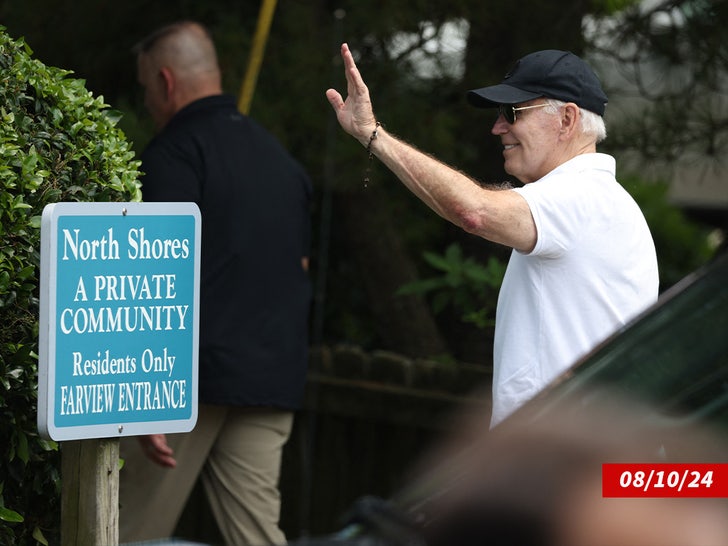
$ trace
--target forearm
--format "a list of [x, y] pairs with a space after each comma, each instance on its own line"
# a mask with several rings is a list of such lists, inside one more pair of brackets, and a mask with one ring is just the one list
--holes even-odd
[[482, 209], [485, 190], [469, 177], [380, 128], [376, 139], [371, 142], [371, 152], [400, 179], [402, 183], [429, 207], [442, 217], [463, 228], [470, 231], [475, 228], [473, 216], [480, 207], [482, 213], [486, 213]]
[[494, 242], [529, 252], [536, 243], [535, 227], [526, 202], [517, 192], [484, 187], [468, 176], [397, 138], [380, 127], [377, 132], [377, 138], [371, 142], [370, 150], [380, 161], [392, 171], [409, 190], [440, 216], [469, 232]]

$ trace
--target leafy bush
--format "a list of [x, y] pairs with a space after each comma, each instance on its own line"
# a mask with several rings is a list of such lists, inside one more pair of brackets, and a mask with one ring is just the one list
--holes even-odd
[[82, 80], [70, 78], [70, 71], [49, 67], [32, 58], [32, 52], [22, 39], [13, 41], [0, 26], [0, 218], [0, 431], [0, 545], [54, 544], [60, 540], [60, 457], [56, 442], [42, 440], [37, 434], [37, 380], [40, 217], [46, 204], [65, 201], [139, 201], [141, 196], [137, 160], [124, 134], [116, 125], [120, 116], [109, 110], [102, 97], [93, 97]]
[[482, 330], [494, 325], [497, 297], [505, 272], [505, 264], [492, 255], [484, 265], [471, 257], [465, 257], [459, 245], [455, 243], [448, 246], [443, 256], [432, 252], [425, 252], [423, 255], [426, 262], [439, 273], [435, 276], [406, 284], [399, 289], [398, 294], [417, 294], [430, 297], [431, 305], [434, 313], [439, 313], [450, 306], [459, 314], [462, 321], [473, 324]]

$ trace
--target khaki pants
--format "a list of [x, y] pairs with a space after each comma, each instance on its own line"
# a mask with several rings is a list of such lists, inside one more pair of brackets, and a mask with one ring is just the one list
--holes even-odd
[[255, 546], [284, 544], [286, 539], [279, 527], [280, 497], [278, 487], [282, 450], [290, 434], [293, 418], [293, 413], [263, 408], [238, 408], [223, 406], [199, 405], [196, 428], [190, 433], [167, 435], [167, 440], [173, 451], [178, 465], [173, 469], [163, 468], [148, 460], [135, 437], [121, 438], [120, 455], [125, 461], [120, 473], [120, 494], [119, 527], [121, 543], [171, 537], [199, 474], [214, 516], [226, 543], [231, 546], [251, 545]]

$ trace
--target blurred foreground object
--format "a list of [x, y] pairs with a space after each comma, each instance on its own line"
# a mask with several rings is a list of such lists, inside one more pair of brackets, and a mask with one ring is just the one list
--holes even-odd
[[353, 508], [349, 523], [333, 541], [420, 546], [626, 546], [725, 546], [728, 542], [728, 498], [604, 498], [601, 491], [603, 463], [728, 463], [728, 254], [724, 254], [662, 295], [658, 303], [591, 352], [505, 421], [487, 433], [487, 418], [480, 407], [470, 408], [454, 418], [450, 436], [412, 468], [418, 477], [389, 501], [364, 499]]

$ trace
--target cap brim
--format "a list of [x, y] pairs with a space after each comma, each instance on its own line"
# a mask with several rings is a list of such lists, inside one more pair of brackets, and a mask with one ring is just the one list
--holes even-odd
[[468, 91], [467, 98], [470, 104], [479, 108], [490, 108], [495, 107], [499, 104], [516, 104], [528, 101], [544, 96], [540, 94], [522, 90], [505, 84], [496, 85]]

